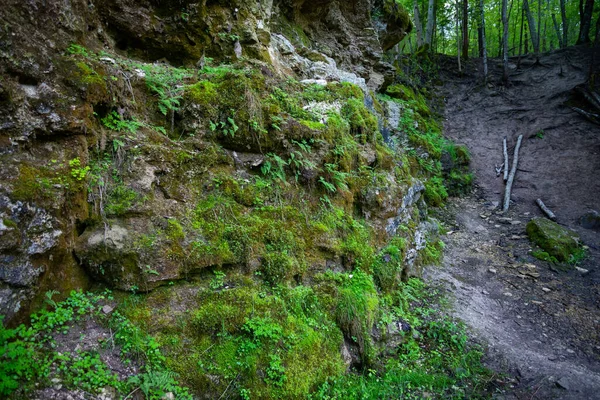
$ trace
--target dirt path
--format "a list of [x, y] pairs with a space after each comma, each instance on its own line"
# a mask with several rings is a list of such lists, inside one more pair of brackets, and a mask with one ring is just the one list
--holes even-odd
[[[470, 148], [476, 189], [470, 197], [454, 200], [439, 216], [451, 232], [444, 238], [447, 245], [443, 266], [426, 270], [426, 279], [444, 283], [456, 299], [455, 312], [488, 348], [488, 363], [494, 370], [508, 372], [513, 384], [503, 387], [506, 392], [501, 398], [533, 399], [600, 399], [600, 232], [584, 229], [578, 223], [579, 216], [591, 209], [600, 210], [600, 129], [584, 120], [563, 105], [570, 97], [570, 89], [584, 81], [589, 58], [582, 49], [570, 49], [542, 57], [542, 66], [531, 66], [534, 60], [524, 60], [522, 71], [512, 75], [513, 86], [508, 89], [493, 84], [477, 86], [473, 75], [458, 76], [445, 67], [446, 120], [444, 124], [446, 135]], [[589, 256], [580, 265], [587, 273], [576, 270], [560, 274], [551, 265], [530, 256], [531, 246], [525, 235], [525, 224], [533, 217], [542, 215], [534, 202], [539, 196], [556, 213], [559, 223], [577, 231], [589, 249]], [[513, 192], [511, 210], [504, 216], [498, 209], [504, 188], [502, 177], [497, 177], [495, 167], [502, 164], [502, 138], [507, 135], [510, 155], [519, 133], [524, 135], [521, 157]], [[498, 82], [500, 69], [492, 62], [490, 69], [498, 73], [489, 81]], [[468, 67], [475, 72], [475, 61]]]

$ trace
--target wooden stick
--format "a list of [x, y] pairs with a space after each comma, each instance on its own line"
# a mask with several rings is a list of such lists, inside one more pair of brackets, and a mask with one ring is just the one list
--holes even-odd
[[544, 213], [552, 220], [556, 220], [556, 215], [544, 204], [542, 200], [538, 198], [536, 201], [537, 204]]
[[579, 108], [575, 107], [571, 107], [572, 110], [578, 113], [583, 116], [591, 122], [595, 123], [596, 124], [600, 124], [600, 122], [599, 115], [587, 112]]
[[507, 141], [506, 137], [504, 137], [503, 142], [504, 166], [504, 176], [503, 178], [505, 182], [507, 181], [508, 177], [508, 173], [509, 163], [507, 147]]
[[503, 208], [503, 212], [507, 212], [509, 208], [511, 190], [514, 179], [517, 169], [519, 153], [520, 146], [522, 141], [523, 135], [519, 135], [517, 143], [514, 152], [513, 160], [513, 164], [507, 181], [504, 200]]

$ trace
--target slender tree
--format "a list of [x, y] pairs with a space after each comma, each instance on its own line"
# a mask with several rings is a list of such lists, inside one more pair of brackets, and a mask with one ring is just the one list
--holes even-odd
[[435, 10], [435, 0], [429, 0], [428, 5], [427, 20], [425, 36], [425, 43], [429, 44], [431, 47], [432, 41], [434, 28]]
[[589, 35], [591, 24], [592, 15], [594, 6], [594, 0], [585, 0], [585, 7], [583, 4], [583, 0], [580, 0], [580, 6], [579, 4], [580, 14], [580, 31], [576, 45], [577, 44], [581, 44], [590, 43], [590, 39]]
[[468, 18], [468, 0], [463, 0], [462, 24], [462, 36], [463, 40], [462, 49], [462, 56], [464, 60], [468, 59], [469, 47], [469, 41]]
[[556, 16], [553, 12], [552, 15], [552, 16], [554, 28], [555, 30], [559, 45], [560, 48], [564, 48], [565, 46], [563, 40], [563, 36], [562, 38], [561, 34], [557, 21]]
[[519, 55], [517, 65], [517, 69], [519, 69], [521, 60], [522, 50], [524, 27], [524, 9], [521, 9], [521, 19], [520, 30], [519, 49]]
[[[524, 11], [527, 18], [531, 39], [536, 57], [536, 59], [539, 55], [539, 44], [538, 35], [536, 29], [535, 21], [529, 7], [529, 0], [524, 0], [523, 5]], [[527, 40], [524, 41], [527, 43]], [[525, 52], [527, 53], [527, 49]]]
[[413, 20], [417, 36], [417, 48], [421, 47], [423, 44], [423, 37], [422, 26], [419, 15], [419, 11], [418, 4], [417, 0], [413, 0], [413, 7], [414, 13]]
[[481, 15], [483, 12], [483, 8], [478, 3], [478, 9], [479, 15], [478, 13], [477, 24], [478, 49], [479, 57], [483, 57], [483, 27], [482, 23], [483, 19]]
[[461, 72], [462, 71], [461, 66], [461, 51], [460, 30], [460, 7], [459, 0], [456, 0], [456, 31], [457, 53], [457, 59], [459, 72]]
[[562, 30], [563, 40], [562, 40], [564, 47], [568, 47], [568, 22], [566, 14], [565, 0], [560, 0], [561, 19], [562, 21]]
[[480, 0], [481, 22], [481, 30], [482, 52], [483, 60], [484, 76], [484, 80], [487, 84], [488, 69], [487, 60], [487, 53], [485, 35], [485, 19], [484, 0]]
[[509, 25], [507, 9], [507, 0], [502, 0], [502, 12], [503, 34], [503, 81], [505, 85], [508, 85], [508, 31]]

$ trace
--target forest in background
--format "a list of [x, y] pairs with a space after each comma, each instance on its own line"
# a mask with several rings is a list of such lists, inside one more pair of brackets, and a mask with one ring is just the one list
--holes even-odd
[[600, 29], [600, 3], [593, 0], [464, 0], [395, 0], [396, 4], [400, 5], [409, 10], [413, 24], [413, 31], [406, 39], [396, 45], [395, 54], [412, 53], [425, 44], [435, 53], [460, 55], [464, 59], [471, 57], [482, 57], [487, 49], [487, 57], [503, 57], [503, 41], [504, 26], [503, 21], [503, 7], [506, 15], [507, 57], [550, 51], [572, 45], [594, 42]]

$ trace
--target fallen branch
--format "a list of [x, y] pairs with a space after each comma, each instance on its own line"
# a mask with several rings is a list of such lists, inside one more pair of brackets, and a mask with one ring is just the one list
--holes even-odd
[[600, 125], [600, 116], [596, 114], [590, 113], [579, 108], [575, 107], [571, 107], [572, 110], [578, 113], [583, 116], [591, 122]]
[[508, 173], [509, 163], [507, 145], [507, 141], [506, 137], [504, 137], [503, 142], [504, 166], [504, 175], [503, 180], [506, 182], [508, 178]]
[[545, 214], [552, 220], [556, 220], [556, 215], [544, 204], [542, 200], [538, 198], [536, 201], [536, 203]]
[[600, 103], [598, 100], [597, 96], [594, 95], [594, 93], [582, 87], [577, 87], [576, 90], [584, 99], [588, 101], [589, 104], [597, 110], [600, 111]]
[[517, 169], [519, 155], [519, 151], [522, 141], [523, 135], [519, 135], [517, 143], [514, 152], [513, 160], [513, 164], [508, 178], [506, 186], [505, 193], [503, 208], [503, 212], [507, 212], [509, 208], [511, 191]]

